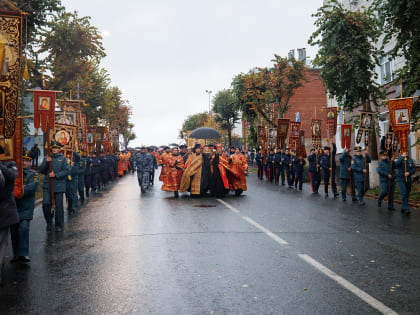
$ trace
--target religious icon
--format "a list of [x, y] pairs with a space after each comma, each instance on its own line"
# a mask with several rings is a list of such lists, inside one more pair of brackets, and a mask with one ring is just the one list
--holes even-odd
[[93, 139], [93, 134], [91, 133], [87, 133], [87, 143], [93, 143], [94, 142]]
[[11, 160], [14, 158], [13, 153], [13, 139], [4, 139], [6, 138], [2, 135], [0, 135], [0, 145], [3, 149], [4, 150], [4, 154], [0, 156], [0, 161], [7, 160]]
[[67, 113], [61, 112], [56, 112], [55, 115], [55, 123], [62, 124], [71, 125], [75, 125], [76, 119], [76, 113], [72, 113], [66, 112]]
[[49, 111], [51, 108], [51, 99], [50, 97], [40, 96], [38, 100], [39, 111], [40, 110], [44, 110]]
[[349, 137], [350, 135], [350, 129], [348, 128], [344, 128], [344, 135], [345, 137]]
[[319, 123], [315, 123], [314, 121], [312, 128], [313, 137], [314, 136], [320, 136], [320, 127]]
[[330, 119], [334, 119], [335, 115], [336, 114], [332, 111], [329, 111], [327, 115], [327, 118]]
[[372, 119], [372, 114], [364, 113], [362, 113], [360, 128], [365, 129], [369, 129], [371, 125]]
[[70, 140], [70, 136], [68, 132], [64, 130], [61, 130], [57, 132], [55, 136], [55, 140], [60, 143], [60, 144], [64, 146], [68, 144]]
[[399, 110], [395, 110], [395, 118], [396, 124], [407, 124], [409, 122], [408, 119], [408, 109], [397, 109]]

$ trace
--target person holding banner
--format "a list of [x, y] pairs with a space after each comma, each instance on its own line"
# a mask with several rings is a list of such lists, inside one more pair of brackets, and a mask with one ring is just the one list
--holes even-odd
[[321, 182], [320, 167], [320, 159], [319, 161], [320, 155], [320, 149], [316, 150], [312, 148], [308, 157], [309, 167], [310, 179], [312, 190], [314, 194], [318, 194], [318, 190]]
[[274, 183], [273, 182], [275, 175], [275, 159], [274, 150], [270, 148], [268, 157], [267, 158], [267, 165], [268, 175], [268, 179], [270, 183]]
[[283, 156], [283, 158], [282, 162], [286, 171], [286, 176], [289, 189], [290, 187], [291, 189], [293, 185], [293, 181], [292, 176], [293, 172], [292, 157], [289, 151], [290, 150], [286, 148], [285, 153]]
[[280, 177], [281, 175], [282, 185], [283, 186], [285, 185], [284, 166], [282, 160], [283, 155], [283, 151], [281, 148], [277, 148], [277, 152], [275, 154], [275, 160], [274, 158], [275, 164], [275, 177], [276, 183], [278, 186]]
[[401, 195], [402, 205], [401, 212], [410, 215], [410, 210], [408, 202], [412, 184], [412, 175], [415, 173], [416, 169], [414, 161], [408, 156], [407, 152], [403, 152], [400, 156], [395, 162], [397, 183], [398, 183]]
[[366, 148], [365, 152], [365, 156], [362, 155], [362, 150], [360, 146], [356, 146], [355, 149], [356, 155], [352, 157], [351, 168], [352, 173], [353, 171], [356, 186], [357, 188], [357, 196], [359, 200], [360, 205], [366, 205], [363, 198], [365, 193], [368, 189], [369, 185], [368, 164], [371, 163], [371, 159], [368, 153]]
[[357, 199], [355, 195], [355, 185], [354, 176], [351, 170], [351, 164], [352, 158], [350, 154], [351, 153], [350, 149], [345, 148], [343, 154], [341, 155], [339, 159], [340, 165], [340, 169], [341, 191], [341, 197], [343, 202], [347, 201], [346, 200], [346, 196], [347, 188], [350, 185], [352, 200], [353, 201], [357, 201]]
[[[55, 232], [61, 232], [64, 224], [64, 219], [63, 196], [66, 191], [66, 181], [67, 177], [70, 173], [70, 167], [65, 157], [60, 152], [62, 145], [56, 141], [51, 141], [50, 146], [52, 152], [51, 157], [45, 157], [40, 167], [40, 172], [45, 175], [43, 183], [43, 199], [42, 204], [44, 216], [47, 224], [47, 231], [51, 231], [52, 227], [52, 220], [55, 215]], [[52, 201], [55, 201], [55, 212], [51, 212], [52, 206]], [[50, 185], [50, 179], [53, 178], [52, 184], [53, 192], [53, 197]], [[51, 163], [51, 170], [50, 172], [49, 163]]]
[[380, 151], [380, 159], [381, 159], [378, 163], [377, 172], [379, 175], [381, 192], [378, 199], [378, 207], [381, 207], [382, 201], [388, 195], [388, 210], [395, 210], [393, 205], [395, 186], [395, 168], [393, 159], [389, 160], [387, 151]]
[[331, 186], [335, 199], [339, 195], [337, 191], [335, 176], [336, 172], [336, 163], [335, 158], [337, 149], [335, 144], [332, 140], [333, 149], [331, 154], [331, 148], [327, 146], [324, 149], [324, 153], [320, 159], [320, 165], [323, 170], [324, 187], [325, 197], [328, 197], [328, 187], [330, 180], [331, 176]]
[[301, 155], [302, 154], [297, 153], [293, 158], [293, 165], [294, 181], [295, 189], [297, 189], [299, 184], [299, 191], [302, 191], [303, 183], [303, 176], [304, 166], [306, 162]]
[[258, 170], [258, 172], [257, 174], [259, 179], [261, 180], [263, 179], [264, 171], [263, 162], [264, 158], [261, 152], [262, 152], [261, 149], [259, 149], [257, 155], [256, 153], [256, 158], [255, 158]]

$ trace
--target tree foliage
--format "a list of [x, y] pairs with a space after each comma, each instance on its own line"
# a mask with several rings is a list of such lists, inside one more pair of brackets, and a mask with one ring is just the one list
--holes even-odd
[[227, 132], [228, 138], [228, 142], [229, 148], [232, 144], [232, 131], [236, 124], [239, 120], [239, 110], [238, 101], [234, 93], [230, 90], [225, 89], [218, 92], [213, 99], [213, 107], [212, 109], [215, 114], [215, 122], [219, 123], [220, 127]]
[[77, 12], [72, 13], [64, 12], [55, 17], [51, 23], [51, 28], [43, 32], [44, 39], [40, 47], [39, 53], [46, 53], [45, 62], [48, 64], [53, 76], [49, 82], [49, 88], [56, 89], [68, 90], [67, 83], [74, 80], [79, 76], [89, 71], [92, 60], [97, 62], [106, 56], [102, 43], [102, 38], [97, 28], [90, 24], [90, 17], [79, 17]]
[[203, 127], [208, 120], [208, 113], [206, 112], [201, 112], [203, 113], [198, 113], [188, 116], [184, 121], [182, 126], [183, 140], [186, 136], [187, 131], [191, 131], [197, 128], [202, 127]]
[[329, 94], [335, 97], [345, 110], [351, 111], [361, 106], [368, 106], [364, 108], [369, 110], [370, 106], [366, 105], [369, 99], [377, 105], [382, 98], [382, 94], [379, 86], [376, 82], [377, 76], [375, 68], [379, 63], [380, 50], [376, 48], [375, 44], [379, 38], [380, 32], [373, 6], [363, 11], [348, 11], [338, 1], [333, 0], [328, 4], [323, 6], [313, 15], [317, 18], [315, 24], [317, 28], [308, 41], [312, 46], [319, 46], [319, 50], [314, 60], [314, 65], [321, 67], [321, 77]]
[[[405, 58], [405, 63], [403, 67], [396, 72], [397, 77], [396, 80], [404, 82], [404, 96], [410, 96], [420, 89], [420, 24], [419, 20], [420, 14], [420, 1], [416, 0], [376, 0], [375, 4], [379, 13], [382, 29], [385, 34], [383, 46], [395, 39], [395, 45], [391, 51], [392, 58], [395, 58], [400, 56]], [[414, 105], [412, 114], [413, 128], [416, 130], [420, 129], [420, 102], [417, 100]]]

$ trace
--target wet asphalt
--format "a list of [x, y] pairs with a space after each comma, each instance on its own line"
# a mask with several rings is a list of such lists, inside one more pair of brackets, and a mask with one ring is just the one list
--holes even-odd
[[[258, 181], [254, 173], [248, 176], [248, 191], [238, 198], [231, 195], [224, 199], [226, 205], [213, 198], [190, 199], [186, 194], [175, 200], [171, 194], [160, 191], [160, 183], [156, 180], [155, 186], [143, 196], [140, 192], [136, 176], [129, 174], [110, 186], [104, 191], [93, 196], [76, 217], [67, 218], [64, 233], [47, 233], [40, 206], [31, 224], [30, 265], [7, 263], [4, 270], [5, 284], [0, 290], [0, 313], [9, 314], [354, 314], [380, 314], [381, 312], [297, 256], [305, 254], [351, 283], [387, 307], [400, 314], [420, 314], [420, 210], [415, 208], [410, 218], [398, 212], [389, 212], [385, 207], [378, 209], [374, 200], [367, 200], [366, 206], [311, 194], [309, 185], [301, 192]], [[287, 244], [278, 243], [266, 234], [273, 233]]]

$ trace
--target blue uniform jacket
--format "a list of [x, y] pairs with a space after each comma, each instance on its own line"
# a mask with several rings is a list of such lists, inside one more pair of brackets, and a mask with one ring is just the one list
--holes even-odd
[[21, 198], [16, 200], [17, 209], [20, 220], [32, 220], [35, 206], [35, 196], [38, 188], [39, 182], [39, 174], [33, 170], [27, 169], [23, 169], [24, 194]]
[[350, 174], [348, 170], [349, 166], [351, 169], [351, 165], [352, 157], [346, 152], [345, 152], [339, 157], [340, 167], [340, 179], [348, 179], [350, 178]]
[[[59, 153], [60, 154], [52, 154], [51, 157], [52, 169], [56, 176], [53, 179], [53, 185], [54, 193], [62, 193], [66, 192], [66, 179], [70, 172], [70, 167], [66, 159], [63, 155]], [[40, 167], [40, 172], [45, 175], [43, 182], [43, 190], [50, 191], [50, 183], [48, 173], [49, 175], [49, 166], [47, 162], [45, 157]]]
[[[363, 172], [363, 170], [365, 167], [365, 157], [361, 155], [360, 156], [356, 155], [352, 158], [351, 166], [354, 176], [356, 182], [360, 182], [364, 181], [365, 176]], [[371, 159], [368, 155], [366, 158], [366, 169], [368, 173], [368, 165], [371, 161]], [[366, 174], [366, 178], [367, 184], [369, 181], [369, 176], [367, 172]], [[370, 185], [366, 184], [366, 188]]]
[[410, 158], [409, 157], [403, 158], [405, 157], [401, 156], [395, 161], [396, 170], [396, 174], [397, 180], [404, 180], [405, 176], [404, 173], [409, 171], [410, 175], [406, 179], [411, 181], [411, 176], [415, 173], [416, 169], [414, 161]]
[[[391, 166], [393, 162], [389, 160], [385, 159], [387, 160], [382, 160], [378, 162], [377, 172], [379, 175], [381, 184], [382, 183], [388, 183], [389, 180], [388, 175], [391, 174]], [[392, 171], [393, 179], [395, 178], [395, 168], [394, 166]]]

